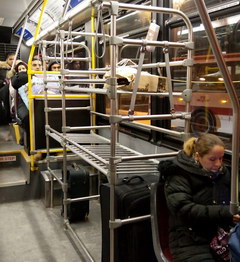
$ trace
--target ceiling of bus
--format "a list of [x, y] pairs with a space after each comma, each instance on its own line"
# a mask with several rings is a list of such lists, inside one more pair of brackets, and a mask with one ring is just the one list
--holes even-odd
[[[24, 11], [27, 10], [28, 7], [31, 2], [33, 2], [33, 0], [16, 0], [18, 1], [12, 0], [0, 0], [0, 26], [2, 26], [13, 27], [16, 22], [21, 16]], [[2, 20], [2, 24], [1, 22]]]
[[[20, 36], [24, 28], [23, 40], [27, 41], [28, 40], [33, 39], [39, 20], [40, 14], [41, 13], [43, 0], [0, 0], [0, 26], [11, 27], [13, 28], [13, 34]], [[69, 2], [66, 2], [68, 0], [47, 0], [40, 28], [40, 32], [43, 30], [48, 28], [62, 17], [65, 5], [68, 3], [66, 12], [70, 11], [85, 0], [69, 0]], [[28, 19], [24, 23], [26, 15]]]

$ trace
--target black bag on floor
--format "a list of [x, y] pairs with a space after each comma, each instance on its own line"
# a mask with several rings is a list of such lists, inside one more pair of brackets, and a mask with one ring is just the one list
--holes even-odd
[[[152, 241], [151, 220], [149, 219], [140, 222], [136, 222], [124, 225], [116, 229], [115, 230], [115, 239], [114, 252], [115, 256], [114, 261], [117, 262], [156, 262], [157, 260], [155, 256]], [[130, 178], [126, 178], [120, 179], [115, 187], [116, 218], [122, 219], [127, 218], [150, 214], [150, 184], [158, 181], [158, 176], [150, 174], [140, 176], [134, 176]], [[100, 185], [100, 192], [101, 213], [102, 221], [102, 262], [110, 262], [110, 237], [109, 222], [110, 200], [110, 183]]]
[[[67, 166], [67, 173], [68, 193], [68, 197], [72, 199], [74, 198], [78, 198], [82, 197], [89, 196], [89, 173], [86, 169], [79, 165], [74, 164], [72, 165]], [[89, 200], [83, 200], [85, 201], [80, 201], [71, 203], [67, 205], [67, 212], [68, 218], [70, 222], [73, 222], [85, 219], [85, 218], [89, 213]]]

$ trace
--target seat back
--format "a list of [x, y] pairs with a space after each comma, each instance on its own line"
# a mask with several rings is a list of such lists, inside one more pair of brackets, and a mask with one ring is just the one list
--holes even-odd
[[158, 260], [158, 262], [173, 262], [173, 258], [172, 257], [169, 246], [169, 240], [168, 221], [169, 217], [168, 210], [164, 193], [164, 184], [160, 183], [156, 183], [151, 185], [151, 218], [152, 232], [153, 242], [155, 254]]

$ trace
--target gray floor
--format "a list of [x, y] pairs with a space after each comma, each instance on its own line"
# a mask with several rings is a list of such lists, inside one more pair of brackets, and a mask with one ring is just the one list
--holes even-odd
[[[65, 262], [86, 261], [77, 250], [64, 230], [63, 223], [63, 219], [60, 214], [60, 206], [53, 209], [45, 208], [41, 200], [30, 200], [28, 201], [16, 202], [0, 204], [0, 212], [1, 216], [0, 223], [0, 262], [11, 262], [15, 261], [20, 262]], [[95, 261], [101, 261], [101, 256], [100, 209], [98, 201], [91, 201], [89, 218], [85, 221], [72, 224], [74, 230], [83, 242]]]
[[[36, 177], [38, 173], [33, 174], [30, 185], [26, 185], [25, 182], [19, 184], [19, 179], [24, 176], [23, 172], [19, 166], [20, 162], [1, 163], [0, 168], [0, 258], [0, 262], [65, 262], [86, 261], [85, 257], [81, 254], [72, 240], [68, 230], [64, 230], [63, 218], [61, 215], [61, 206], [57, 206], [52, 209], [45, 207], [44, 203], [38, 194], [34, 195], [33, 192], [38, 191], [41, 185], [40, 180]], [[94, 261], [101, 261], [101, 234], [100, 205], [98, 200], [92, 200], [90, 203], [90, 213], [86, 221], [70, 224], [80, 239], [81, 239]], [[3, 152], [16, 151], [24, 148], [16, 144], [12, 134], [11, 126], [7, 125], [5, 126], [0, 126], [0, 154], [11, 155]], [[32, 199], [34, 200], [19, 201], [24, 199]]]

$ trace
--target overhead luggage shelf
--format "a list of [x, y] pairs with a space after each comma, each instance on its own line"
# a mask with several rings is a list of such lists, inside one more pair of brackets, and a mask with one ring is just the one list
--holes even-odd
[[[68, 134], [65, 138], [67, 142], [66, 147], [79, 156], [85, 161], [91, 165], [104, 174], [108, 176], [109, 163], [109, 159], [111, 155], [110, 144], [110, 140], [95, 134]], [[141, 159], [137, 160], [137, 159], [126, 163], [121, 161], [121, 157], [127, 158], [125, 157], [143, 156], [141, 153], [137, 152], [117, 143], [116, 148], [116, 158], [119, 158], [119, 162], [116, 167], [116, 171], [117, 175], [139, 174], [148, 172], [149, 173], [158, 173], [157, 167], [158, 161], [151, 159], [147, 159], [143, 160]], [[64, 137], [62, 134], [49, 133], [49, 135], [60, 143], [61, 143]]]

